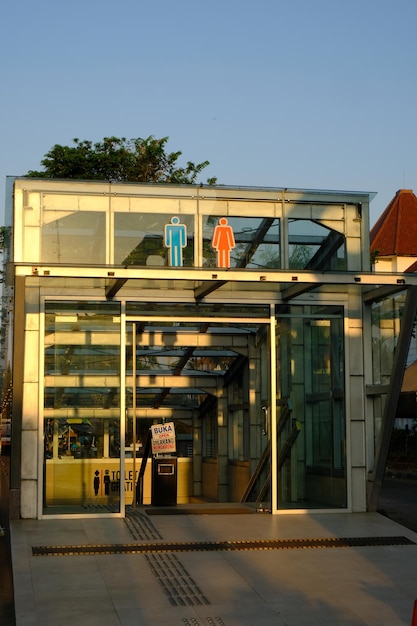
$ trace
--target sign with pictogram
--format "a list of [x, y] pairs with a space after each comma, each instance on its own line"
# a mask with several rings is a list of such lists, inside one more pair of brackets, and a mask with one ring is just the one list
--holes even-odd
[[187, 232], [186, 225], [180, 223], [180, 218], [177, 216], [173, 216], [170, 221], [170, 223], [165, 225], [164, 230], [164, 244], [168, 249], [169, 252], [168, 257], [170, 267], [182, 267], [183, 263], [183, 250], [187, 245]]
[[228, 223], [228, 219], [222, 216], [214, 230], [212, 242], [212, 247], [217, 251], [217, 266], [220, 268], [230, 268], [230, 254], [236, 244], [235, 243], [234, 235], [232, 227]]

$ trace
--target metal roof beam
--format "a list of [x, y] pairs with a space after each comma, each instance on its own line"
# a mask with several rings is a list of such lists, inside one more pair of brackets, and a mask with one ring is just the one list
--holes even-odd
[[245, 364], [246, 364], [248, 360], [246, 356], [239, 355], [224, 376], [224, 385], [225, 387], [229, 386], [240, 372]]
[[107, 286], [106, 291], [109, 297], [120, 290], [122, 285], [121, 281], [134, 280], [154, 281], [163, 280], [178, 280], [194, 282], [200, 285], [195, 288], [196, 297], [200, 299], [205, 295], [207, 289], [214, 290], [229, 282], [246, 283], [268, 283], [272, 285], [298, 283], [311, 283], [317, 286], [332, 285], [352, 285], [373, 287], [387, 285], [399, 285], [408, 286], [417, 285], [417, 273], [395, 273], [336, 271], [286, 270], [273, 270], [266, 268], [262, 271], [250, 268], [236, 269], [236, 268], [212, 270], [212, 269], [184, 267], [178, 268], [164, 267], [162, 271], [158, 268], [144, 267], [112, 268], [100, 266], [36, 265], [15, 264], [14, 271], [16, 277], [33, 276], [46, 281], [53, 278], [101, 279], [116, 281]]
[[105, 292], [106, 298], [107, 300], [111, 300], [118, 292], [124, 285], [127, 281], [129, 279], [125, 278], [118, 278], [120, 279], [116, 279], [110, 283], [107, 287]]
[[343, 244], [345, 240], [343, 235], [335, 231], [331, 231], [316, 253], [308, 263], [306, 269], [315, 270], [323, 269], [325, 266], [337, 252], [337, 251]]
[[291, 285], [291, 286], [281, 292], [282, 300], [287, 301], [305, 293], [315, 289], [319, 285], [315, 284], [302, 283], [302, 284]]
[[377, 287], [371, 291], [363, 295], [363, 302], [366, 304], [371, 304], [393, 295], [399, 292], [404, 291], [404, 286], [397, 286], [391, 285], [389, 286]]
[[208, 295], [221, 287], [228, 282], [226, 281], [216, 281], [214, 282], [205, 282], [200, 285], [194, 289], [194, 297], [197, 302], [201, 300]]
[[264, 218], [261, 223], [254, 236], [253, 239], [248, 245], [237, 265], [238, 268], [242, 268], [246, 267], [247, 263], [255, 253], [259, 246], [263, 241], [265, 236], [272, 225], [275, 219], [276, 218]]

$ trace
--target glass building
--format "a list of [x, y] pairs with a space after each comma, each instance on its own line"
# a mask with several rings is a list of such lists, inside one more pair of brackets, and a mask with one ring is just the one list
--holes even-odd
[[169, 456], [148, 452], [152, 426], [174, 424], [175, 445], [176, 503], [238, 503], [279, 513], [317, 511], [365, 511], [371, 509], [380, 480], [392, 409], [412, 328], [416, 281], [415, 275], [371, 272], [369, 245], [369, 193], [301, 190], [129, 184], [14, 178], [8, 180], [7, 224], [8, 250], [5, 293], [7, 300], [7, 361], [12, 377], [3, 407], [12, 420], [11, 488], [13, 516], [39, 519], [54, 516], [125, 516], [126, 507], [153, 505], [153, 462]]

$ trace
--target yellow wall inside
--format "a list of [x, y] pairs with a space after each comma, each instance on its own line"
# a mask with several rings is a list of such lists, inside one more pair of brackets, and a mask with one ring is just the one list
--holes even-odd
[[[67, 505], [72, 504], [95, 505], [107, 505], [119, 503], [120, 459], [76, 459], [72, 458], [50, 459], [46, 461], [46, 474], [45, 481], [46, 505]], [[189, 503], [192, 495], [192, 458], [179, 458], [178, 462], [177, 479], [177, 504]], [[133, 459], [126, 459], [123, 480], [126, 504], [132, 504], [134, 489]], [[144, 489], [143, 504], [151, 504], [151, 461], [148, 460], [144, 478]], [[98, 471], [99, 482], [97, 492], [95, 493], [94, 479]], [[136, 466], [136, 481], [141, 463], [141, 459], [137, 459]], [[109, 480], [105, 479], [106, 475]]]

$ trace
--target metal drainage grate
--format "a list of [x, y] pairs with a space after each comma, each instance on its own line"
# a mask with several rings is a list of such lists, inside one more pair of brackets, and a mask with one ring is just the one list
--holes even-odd
[[199, 606], [211, 604], [176, 556], [172, 554], [159, 554], [157, 555], [145, 555], [146, 561], [172, 606]]
[[325, 538], [311, 539], [267, 540], [229, 541], [213, 542], [169, 542], [134, 544], [77, 545], [61, 546], [32, 546], [32, 556], [96, 555], [121, 554], [130, 554], [135, 553], [144, 554], [182, 552], [264, 550], [320, 548], [358, 547], [371, 546], [386, 546], [417, 545], [413, 541], [403, 536], [388, 536], [382, 537]]

